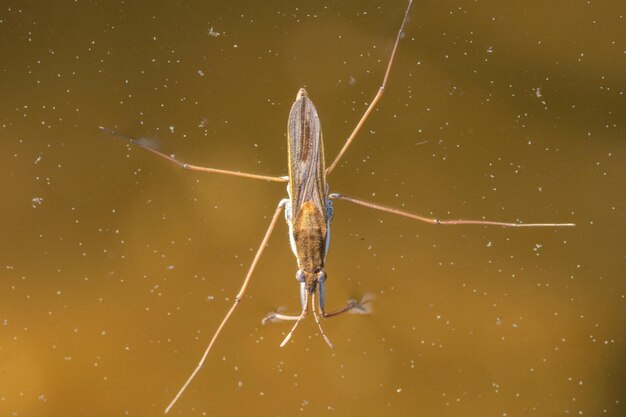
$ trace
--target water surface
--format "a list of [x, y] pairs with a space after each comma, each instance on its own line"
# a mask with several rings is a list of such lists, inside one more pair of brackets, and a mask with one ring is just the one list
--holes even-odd
[[[493, 1], [416, 2], [385, 94], [343, 162], [329, 179], [331, 190], [440, 218], [483, 218], [502, 221], [577, 222], [575, 229], [507, 229], [477, 226], [434, 227], [337, 201], [328, 269], [327, 300], [330, 309], [369, 292], [375, 295], [374, 315], [341, 317], [323, 323], [337, 350], [329, 351], [311, 319], [302, 324], [287, 347], [279, 348], [289, 324], [261, 326], [260, 319], [275, 307], [298, 310], [296, 267], [281, 220], [256, 273], [246, 297], [196, 381], [173, 411], [173, 415], [266, 416], [469, 416], [623, 415], [625, 330], [624, 286], [626, 209], [624, 10], [622, 1], [544, 3], [533, 0], [517, 4]], [[278, 201], [285, 195], [285, 185], [185, 172], [148, 153], [101, 134], [96, 126], [108, 126], [131, 136], [151, 138], [155, 146], [189, 163], [273, 175], [286, 174], [286, 126], [288, 111], [299, 88], [306, 87], [320, 114], [328, 160], [336, 154], [377, 90], [405, 7], [405, 2], [153, 2], [140, 4], [124, 2], [6, 3], [0, 11], [0, 183], [4, 198], [0, 214], [0, 414], [20, 416], [158, 416], [188, 375], [232, 301]]]

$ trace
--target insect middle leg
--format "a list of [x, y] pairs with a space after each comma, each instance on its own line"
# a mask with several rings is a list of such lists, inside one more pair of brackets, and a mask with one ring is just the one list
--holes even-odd
[[334, 200], [341, 200], [372, 209], [408, 218], [430, 224], [437, 225], [484, 225], [508, 227], [574, 227], [575, 223], [522, 223], [504, 222], [484, 220], [474, 220], [462, 219], [444, 220], [428, 217], [381, 205], [367, 201], [350, 197], [337, 193], [329, 194], [329, 199]]
[[113, 130], [100, 126], [99, 127], [100, 130], [112, 136], [123, 140], [132, 145], [134, 145], [144, 149], [156, 155], [169, 161], [186, 170], [202, 172], [222, 174], [260, 180], [279, 182], [288, 182], [288, 177], [276, 177], [221, 169], [198, 166], [182, 162], [174, 157], [161, 152], [148, 145], [140, 139], [134, 139], [121, 134]]

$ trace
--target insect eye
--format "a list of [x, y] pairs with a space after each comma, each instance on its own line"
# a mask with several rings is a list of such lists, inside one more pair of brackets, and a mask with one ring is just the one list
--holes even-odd
[[325, 282], [327, 277], [325, 272], [324, 271], [320, 271], [317, 276], [317, 280], [318, 282], [323, 283]]
[[303, 282], [305, 282], [305, 276], [302, 270], [298, 270], [296, 273], [296, 280], [302, 283]]

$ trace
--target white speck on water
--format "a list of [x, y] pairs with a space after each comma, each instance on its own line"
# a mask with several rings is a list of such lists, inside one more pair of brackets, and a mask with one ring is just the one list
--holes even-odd
[[43, 197], [35, 197], [31, 199], [31, 203], [33, 208], [37, 208], [37, 207], [42, 205], [43, 201]]

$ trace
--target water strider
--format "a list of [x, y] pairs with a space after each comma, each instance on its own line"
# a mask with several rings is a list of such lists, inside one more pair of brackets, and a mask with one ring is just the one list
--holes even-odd
[[395, 55], [411, 6], [410, 0], [397, 34], [382, 83], [372, 101], [342, 148], [329, 167], [325, 167], [321, 125], [316, 109], [304, 88], [300, 89], [291, 108], [288, 120], [288, 176], [275, 177], [197, 166], [181, 162], [175, 158], [155, 150], [144, 142], [129, 138], [104, 127], [100, 129], [131, 144], [139, 146], [188, 170], [230, 175], [260, 180], [287, 183], [288, 197], [280, 201], [272, 217], [271, 221], [231, 307], [216, 330], [196, 367], [165, 410], [166, 414], [171, 409], [202, 367], [210, 351], [223, 328], [242, 299], [249, 284], [251, 277], [273, 231], [282, 210], [284, 210], [289, 232], [290, 243], [298, 265], [296, 278], [300, 285], [301, 313], [294, 315], [271, 313], [263, 319], [264, 323], [270, 321], [292, 320], [296, 322], [280, 345], [283, 346], [289, 341], [300, 321], [311, 311], [322, 336], [332, 349], [332, 344], [322, 329], [319, 317], [327, 318], [351, 311], [367, 313], [367, 299], [359, 303], [351, 299], [344, 307], [332, 312], [325, 312], [325, 284], [327, 277], [324, 267], [330, 239], [330, 227], [333, 216], [332, 200], [340, 200], [432, 224], [445, 225], [473, 224], [512, 227], [544, 227], [575, 226], [570, 223], [511, 223], [480, 220], [441, 220], [422, 216], [335, 193], [329, 193], [326, 178], [335, 168], [384, 92]]

